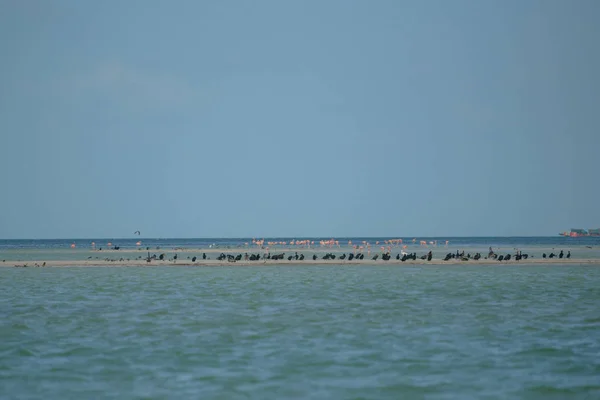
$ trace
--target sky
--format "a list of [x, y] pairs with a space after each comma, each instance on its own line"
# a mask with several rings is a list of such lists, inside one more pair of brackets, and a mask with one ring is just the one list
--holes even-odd
[[0, 238], [126, 238], [139, 229], [142, 237], [167, 237], [516, 236], [553, 235], [570, 228], [600, 228], [600, 2], [593, 0], [450, 0], [160, 1], [0, 0]]

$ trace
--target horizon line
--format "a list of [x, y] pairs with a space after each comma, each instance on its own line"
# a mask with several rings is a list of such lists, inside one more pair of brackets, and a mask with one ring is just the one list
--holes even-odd
[[[251, 239], [252, 237], [171, 237], [139, 237], [84, 237], [76, 238], [77, 237], [66, 238], [0, 238], [0, 240], [81, 240], [170, 240], [183, 240], [198, 239], [202, 240], [211, 239]], [[337, 236], [337, 238], [390, 238], [394, 239], [421, 238], [511, 238], [534, 237], [560, 237], [560, 233], [555, 235], [497, 235], [493, 236], [487, 235], [469, 235], [451, 236], [447, 235], [429, 236]], [[254, 238], [288, 238], [292, 239], [327, 238], [336, 238], [336, 236], [254, 236]], [[562, 236], [569, 238], [569, 236]]]

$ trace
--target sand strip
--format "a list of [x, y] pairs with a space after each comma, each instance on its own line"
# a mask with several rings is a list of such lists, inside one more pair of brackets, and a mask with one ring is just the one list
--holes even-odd
[[190, 266], [277, 266], [294, 265], [292, 266], [310, 265], [353, 266], [357, 265], [372, 266], [383, 266], [388, 265], [401, 266], [405, 265], [410, 266], [425, 266], [429, 265], [436, 266], [450, 265], [499, 266], [517, 265], [521, 266], [532, 265], [600, 265], [600, 259], [557, 259], [534, 259], [516, 261], [512, 260], [508, 261], [486, 260], [486, 259], [463, 261], [453, 259], [446, 261], [435, 259], [431, 261], [421, 260], [408, 260], [404, 262], [393, 259], [387, 261], [381, 260], [354, 260], [350, 261], [344, 260], [282, 260], [240, 261], [235, 262], [212, 260], [199, 260], [195, 262], [188, 260], [168, 261], [152, 260], [148, 262], [144, 260], [115, 261], [97, 260], [66, 260], [11, 261], [0, 261], [0, 267], [43, 267], [88, 267], [110, 266], [114, 267], [147, 266]]

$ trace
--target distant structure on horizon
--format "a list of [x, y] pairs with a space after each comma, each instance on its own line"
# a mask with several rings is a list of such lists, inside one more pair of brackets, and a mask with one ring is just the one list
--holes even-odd
[[571, 229], [570, 231], [561, 233], [558, 235], [569, 237], [595, 237], [600, 236], [600, 229], [591, 229], [587, 230], [583, 229]]

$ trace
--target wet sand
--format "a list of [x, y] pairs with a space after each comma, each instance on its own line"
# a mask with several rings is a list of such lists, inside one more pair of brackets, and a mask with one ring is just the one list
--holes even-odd
[[[340, 260], [339, 255], [357, 253], [354, 248], [346, 246], [293, 246], [274, 246], [267, 248], [252, 246], [219, 247], [203, 248], [191, 247], [187, 248], [177, 247], [152, 248], [92, 249], [87, 248], [40, 250], [11, 250], [3, 252], [0, 256], [0, 267], [29, 266], [41, 266], [45, 263], [47, 267], [99, 266], [226, 266], [299, 265], [365, 265], [370, 266], [393, 265], [438, 265], [542, 265], [546, 264], [581, 265], [600, 265], [600, 246], [571, 246], [563, 248], [535, 247], [522, 246], [518, 248], [493, 246], [497, 255], [511, 254], [513, 258], [507, 262], [484, 258], [488, 252], [488, 246], [469, 247], [461, 250], [473, 256], [478, 252], [484, 256], [476, 261], [472, 258], [467, 261], [455, 259], [443, 260], [447, 253], [456, 253], [452, 246], [426, 246], [410, 245], [405, 249], [406, 253], [417, 253], [417, 259], [404, 261], [395, 258], [403, 249], [399, 246], [391, 246], [391, 260], [381, 260], [382, 251], [378, 248], [372, 247], [370, 252], [366, 249], [359, 251], [364, 255], [364, 259]], [[263, 257], [268, 253], [272, 255], [285, 253], [283, 260], [272, 260], [244, 261], [244, 254], [254, 254]], [[233, 262], [226, 259], [221, 261], [216, 259], [221, 252], [227, 255], [242, 255], [242, 260]], [[571, 258], [543, 258], [542, 253], [559, 255], [561, 249], [566, 256], [569, 251], [573, 254]], [[517, 250], [529, 255], [528, 259], [515, 260], [514, 255]], [[433, 258], [430, 262], [421, 259], [428, 251], [432, 251]], [[335, 260], [321, 259], [327, 252], [337, 255]], [[296, 254], [305, 256], [305, 260], [287, 259]], [[379, 260], [372, 260], [373, 256], [379, 254]], [[146, 261], [148, 256], [154, 256], [150, 262]], [[313, 255], [317, 256], [318, 260], [313, 260]], [[162, 253], [164, 260], [158, 258]], [[191, 261], [195, 256], [197, 261]]]
[[156, 266], [195, 267], [210, 266], [214, 267], [223, 266], [279, 266], [292, 265], [296, 266], [307, 265], [353, 266], [358, 265], [371, 266], [375, 267], [388, 265], [401, 266], [423, 266], [464, 265], [487, 266], [500, 266], [517, 265], [521, 266], [534, 265], [581, 265], [600, 266], [600, 259], [557, 259], [530, 258], [525, 260], [518, 260], [502, 261], [486, 259], [463, 261], [453, 259], [446, 261], [435, 259], [428, 261], [419, 259], [403, 261], [394, 259], [388, 260], [342, 260], [289, 260], [236, 261], [236, 262], [213, 260], [198, 260], [194, 262], [187, 260], [168, 261], [152, 260], [148, 262], [144, 259], [118, 261], [94, 260], [43, 260], [22, 262], [8, 261], [0, 261], [0, 267], [42, 267], [45, 262], [45, 267], [125, 267]]

